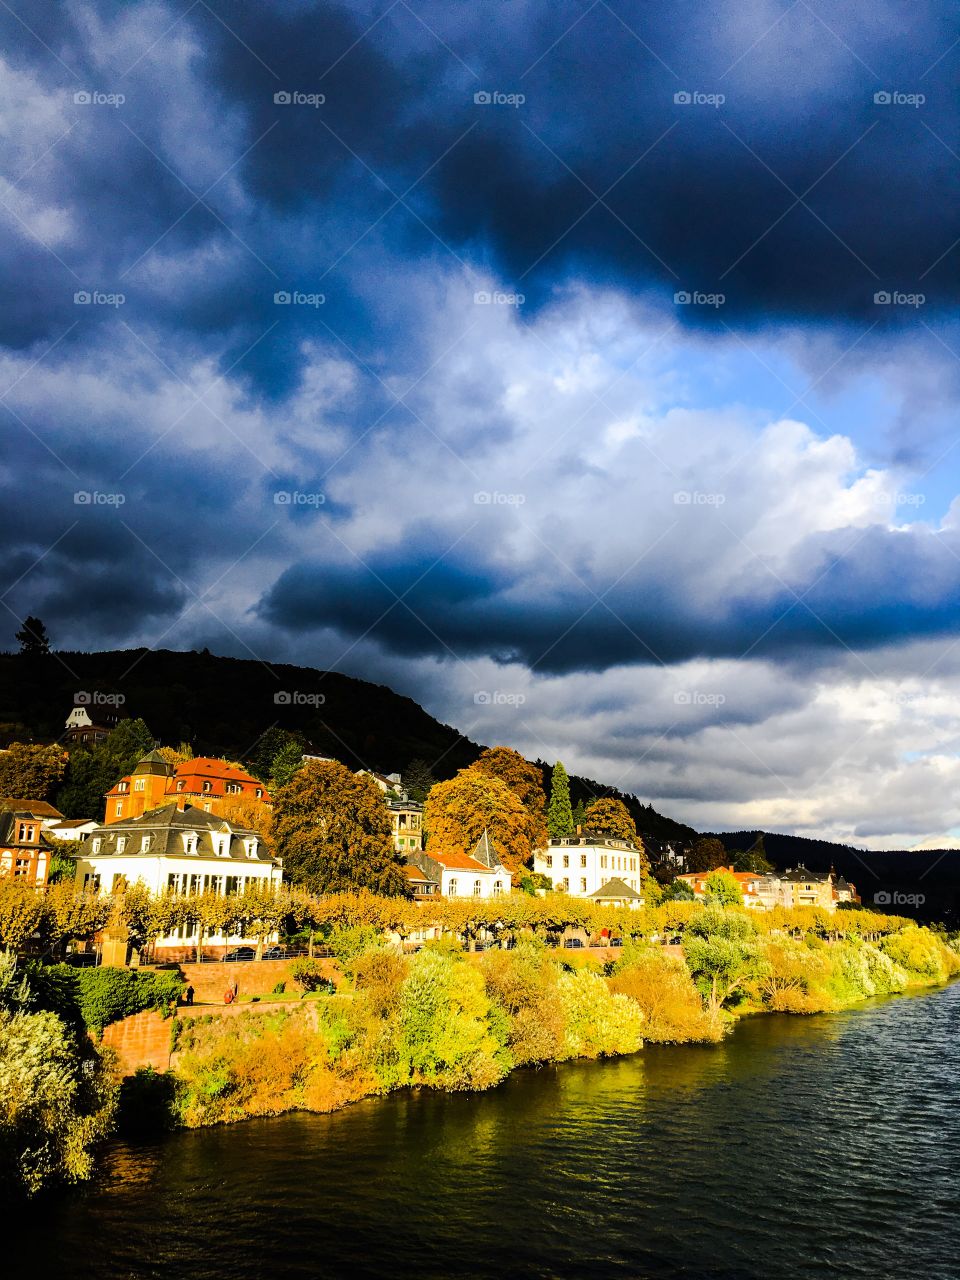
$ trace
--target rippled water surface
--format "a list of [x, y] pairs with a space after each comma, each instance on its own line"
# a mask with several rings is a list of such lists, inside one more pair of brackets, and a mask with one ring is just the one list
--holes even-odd
[[114, 1147], [94, 1188], [32, 1212], [13, 1229], [30, 1277], [164, 1278], [405, 1277], [704, 1277], [745, 1280], [785, 1277], [960, 1278], [960, 983], [935, 993], [881, 1002], [839, 1016], [747, 1019], [722, 1047], [648, 1048], [635, 1058], [522, 1072], [488, 1095], [407, 1094], [368, 1102], [329, 1116], [296, 1115], [174, 1135], [158, 1147]]

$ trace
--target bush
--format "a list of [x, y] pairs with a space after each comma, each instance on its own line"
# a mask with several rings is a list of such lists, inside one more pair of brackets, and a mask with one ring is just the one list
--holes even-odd
[[400, 1061], [407, 1068], [410, 1083], [427, 1084], [446, 1089], [483, 1089], [498, 1083], [512, 1066], [506, 1047], [506, 1021], [493, 1012], [480, 971], [467, 961], [424, 950], [414, 958], [400, 992], [399, 1035]]
[[157, 1009], [166, 1015], [172, 1012], [184, 985], [177, 971], [156, 971], [102, 967], [78, 970], [68, 965], [36, 966], [29, 969], [29, 980], [36, 994], [38, 1004], [71, 1022], [78, 1022], [100, 1034], [105, 1026], [147, 1009]]
[[641, 1047], [643, 1034], [643, 1014], [634, 1002], [625, 995], [612, 993], [602, 977], [585, 969], [574, 973], [562, 972], [558, 979], [559, 992], [566, 1019], [562, 1056], [567, 1058], [600, 1056], [633, 1053]]
[[910, 974], [941, 982], [948, 976], [943, 964], [942, 949], [937, 939], [927, 929], [911, 928], [882, 939], [880, 947], [884, 954]]
[[489, 997], [507, 1018], [507, 1047], [516, 1066], [555, 1060], [562, 1051], [565, 1026], [565, 1013], [558, 987], [558, 967], [547, 956], [544, 947], [536, 941], [525, 939], [510, 951], [494, 950], [485, 954], [481, 962], [481, 969]]
[[722, 1037], [724, 1029], [719, 1019], [711, 1016], [704, 1008], [699, 994], [684, 961], [678, 957], [665, 954], [660, 948], [633, 946], [624, 949], [625, 954], [615, 966], [609, 981], [610, 988], [614, 993], [627, 996], [637, 1004], [644, 1016], [643, 1034], [645, 1040], [658, 1043], [700, 1041], [717, 1041]]
[[286, 986], [285, 981], [281, 980], [275, 984], [272, 994], [277, 995], [285, 994]]

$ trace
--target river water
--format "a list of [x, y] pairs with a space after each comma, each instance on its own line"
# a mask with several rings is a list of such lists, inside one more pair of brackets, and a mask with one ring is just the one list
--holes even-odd
[[365, 1102], [331, 1116], [295, 1115], [173, 1135], [155, 1147], [113, 1146], [95, 1186], [31, 1209], [7, 1237], [23, 1248], [23, 1275], [96, 1280], [411, 1277], [709, 1277], [713, 1280], [774, 1280], [778, 1277], [917, 1277], [946, 1280], [960, 1278], [960, 983], [932, 993], [877, 1002], [843, 1014], [809, 1018], [763, 1017], [745, 1020], [721, 1047], [648, 1047], [633, 1058], [518, 1072], [495, 1091], [480, 1095], [409, 1093]]

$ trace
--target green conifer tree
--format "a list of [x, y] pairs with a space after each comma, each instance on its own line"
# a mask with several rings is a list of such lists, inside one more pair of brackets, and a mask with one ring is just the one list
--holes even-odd
[[547, 824], [551, 839], [558, 839], [570, 836], [574, 831], [574, 820], [571, 806], [568, 775], [562, 762], [557, 761], [552, 773], [550, 799], [547, 814]]

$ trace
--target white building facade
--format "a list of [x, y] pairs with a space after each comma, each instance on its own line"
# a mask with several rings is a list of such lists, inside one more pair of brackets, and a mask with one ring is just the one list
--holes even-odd
[[547, 848], [534, 852], [534, 871], [551, 879], [554, 888], [576, 897], [590, 897], [596, 895], [613, 879], [620, 880], [631, 889], [638, 892], [642, 891], [641, 855], [633, 843], [615, 838], [585, 834], [550, 841]]

